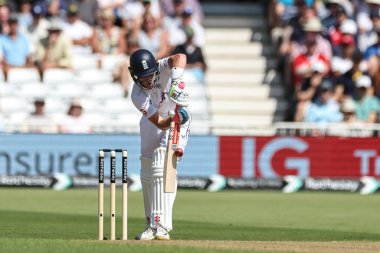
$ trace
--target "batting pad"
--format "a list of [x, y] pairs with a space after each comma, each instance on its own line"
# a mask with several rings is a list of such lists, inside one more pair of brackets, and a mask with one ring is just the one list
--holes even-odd
[[144, 203], [145, 215], [147, 223], [147, 225], [150, 225], [151, 221], [151, 215], [152, 205], [151, 207], [152, 199], [152, 191], [153, 193], [152, 184], [152, 159], [140, 156], [140, 160], [141, 166], [140, 174], [140, 178], [142, 186], [143, 195]]
[[176, 195], [176, 191], [173, 193], [164, 193], [163, 171], [166, 148], [160, 147], [155, 150], [153, 156], [152, 170], [153, 182], [153, 195], [151, 223], [153, 227], [160, 225], [169, 231], [172, 230], [172, 211], [174, 202]]

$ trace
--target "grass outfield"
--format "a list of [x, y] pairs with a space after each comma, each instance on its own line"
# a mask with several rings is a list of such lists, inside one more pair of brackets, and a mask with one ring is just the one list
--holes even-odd
[[[380, 195], [362, 196], [352, 193], [307, 193], [285, 194], [278, 192], [259, 192], [235, 191], [212, 193], [201, 191], [179, 191], [174, 211], [174, 229], [171, 233], [172, 241], [166, 242], [139, 242], [133, 241], [123, 242], [97, 241], [97, 189], [79, 189], [58, 192], [50, 190], [0, 188], [0, 252], [34, 252], [38, 253], [51, 252], [134, 252], [249, 252], [380, 252]], [[144, 228], [142, 193], [129, 192], [128, 200], [129, 224], [129, 239]], [[117, 237], [121, 236], [121, 191], [117, 191]], [[108, 238], [109, 226], [109, 201], [105, 201], [105, 233]], [[108, 188], [105, 193], [108, 198]]]

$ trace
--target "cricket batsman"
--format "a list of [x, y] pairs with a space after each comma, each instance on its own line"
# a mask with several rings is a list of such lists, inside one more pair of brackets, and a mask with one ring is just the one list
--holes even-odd
[[147, 225], [144, 231], [136, 236], [135, 240], [170, 240], [169, 232], [172, 230], [172, 211], [176, 193], [164, 193], [163, 179], [164, 161], [166, 151], [168, 130], [174, 117], [179, 118], [181, 125], [179, 140], [179, 144], [174, 154], [178, 157], [182, 156], [189, 137], [191, 117], [187, 109], [189, 102], [189, 95], [182, 80], [183, 75], [186, 62], [186, 56], [182, 54], [177, 54], [158, 60], [156, 60], [152, 53], [144, 49], [140, 49], [131, 54], [129, 71], [134, 83], [131, 94], [131, 98], [134, 105], [142, 114], [140, 122], [141, 150], [141, 154], [140, 158], [141, 166], [140, 177], [142, 185], [146, 222]]

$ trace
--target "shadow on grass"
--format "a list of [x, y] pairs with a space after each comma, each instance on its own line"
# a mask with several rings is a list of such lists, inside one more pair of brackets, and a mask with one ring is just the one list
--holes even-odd
[[[172, 239], [195, 240], [247, 240], [270, 241], [341, 241], [345, 240], [366, 241], [376, 241], [380, 240], [380, 235], [371, 233], [347, 232], [328, 230], [263, 227], [236, 226], [232, 224], [221, 224], [197, 222], [191, 222], [180, 220], [175, 220], [175, 229], [171, 233]], [[0, 223], [2, 228], [0, 231], [0, 238], [33, 238], [56, 239], [97, 239], [97, 216], [95, 212], [93, 216], [44, 213], [10, 211], [0, 211]], [[128, 218], [128, 226], [129, 238], [133, 240], [133, 236], [144, 228], [144, 219]], [[117, 217], [116, 225], [117, 229], [117, 237], [121, 236], [121, 217]], [[109, 219], [105, 218], [105, 236], [108, 236], [109, 228]]]

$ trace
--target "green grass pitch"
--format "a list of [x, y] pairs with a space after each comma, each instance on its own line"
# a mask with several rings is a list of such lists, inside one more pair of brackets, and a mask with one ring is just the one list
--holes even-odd
[[[365, 245], [380, 241], [380, 195], [363, 196], [353, 193], [312, 193], [308, 192], [291, 194], [276, 192], [229, 191], [214, 193], [202, 191], [178, 191], [174, 212], [174, 229], [171, 233], [172, 240], [169, 244], [164, 242], [123, 242], [97, 241], [97, 189], [75, 189], [64, 191], [53, 191], [49, 189], [0, 188], [0, 252], [34, 252], [38, 253], [49, 252], [113, 252], [241, 252], [284, 252], [281, 250], [257, 250], [238, 247], [217, 247], [228, 241], [246, 241], [313, 242], [359, 242]], [[128, 192], [128, 231], [129, 239], [144, 228], [142, 193]], [[105, 236], [109, 238], [109, 190], [105, 188]], [[121, 190], [117, 194], [117, 237], [121, 237]], [[218, 240], [213, 247], [203, 242]], [[289, 248], [285, 252], [300, 252]], [[187, 240], [195, 243], [186, 243]]]

